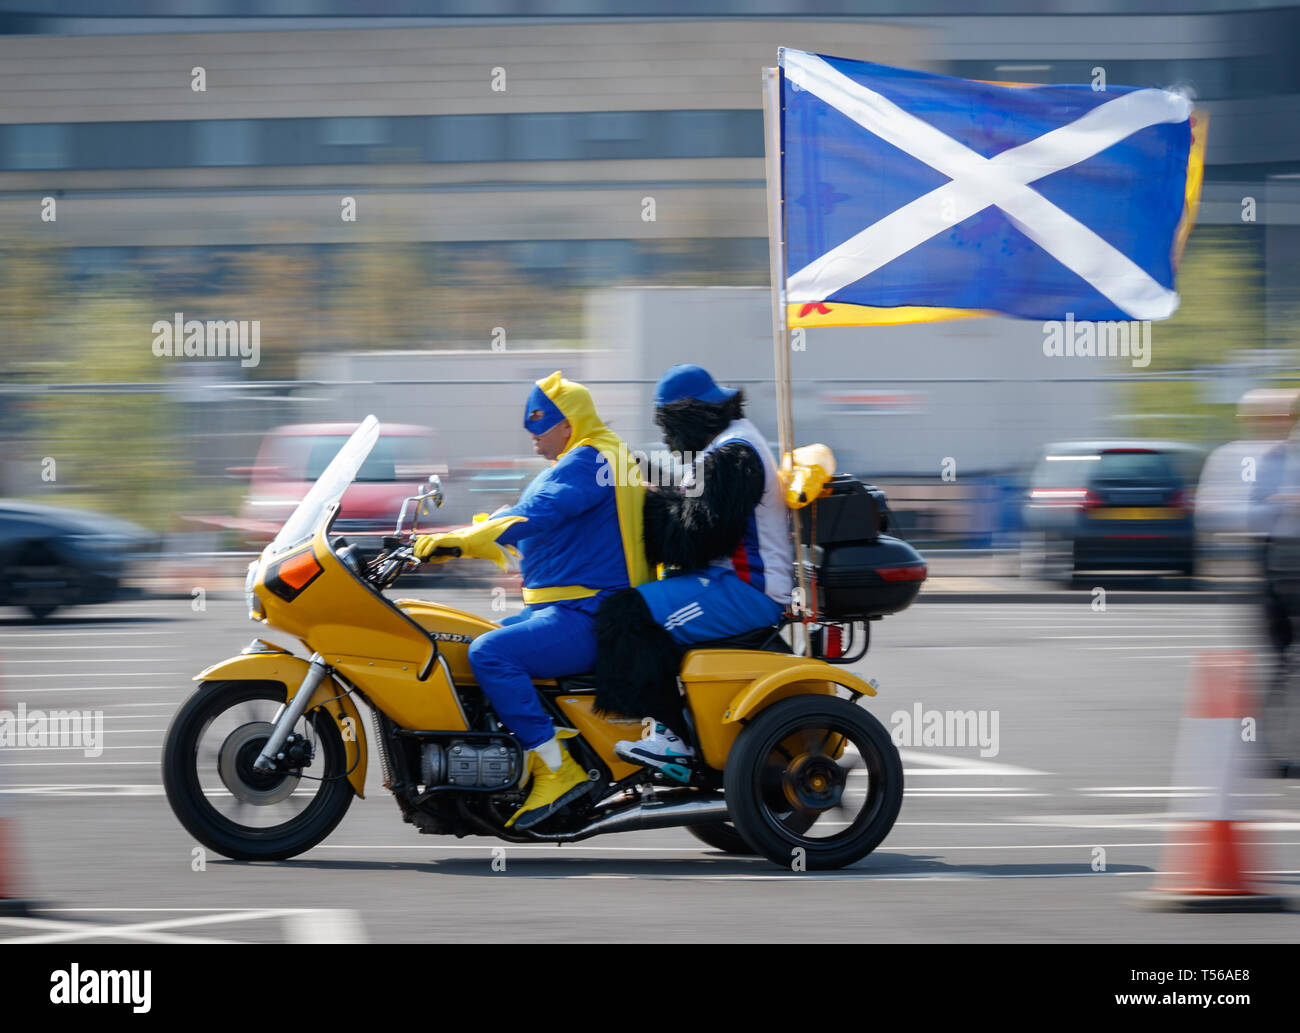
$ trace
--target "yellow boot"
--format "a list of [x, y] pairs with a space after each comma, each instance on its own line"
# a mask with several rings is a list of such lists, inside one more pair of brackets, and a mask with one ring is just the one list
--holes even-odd
[[544, 820], [566, 804], [585, 795], [593, 787], [587, 776], [556, 737], [527, 753], [527, 767], [532, 776], [532, 788], [523, 806], [504, 824], [524, 830]]

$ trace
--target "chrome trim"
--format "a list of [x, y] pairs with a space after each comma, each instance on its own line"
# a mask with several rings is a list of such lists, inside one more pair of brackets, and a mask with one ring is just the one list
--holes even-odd
[[595, 819], [576, 832], [551, 834], [531, 833], [534, 839], [558, 842], [572, 842], [611, 832], [673, 827], [729, 820], [729, 813], [723, 796], [689, 790], [685, 790], [693, 799], [655, 803], [640, 802], [629, 805], [603, 808], [604, 814], [597, 810]]
[[256, 638], [247, 646], [241, 650], [241, 655], [254, 654], [289, 654], [289, 650], [266, 641], [260, 638]]
[[319, 653], [314, 653], [309, 662], [309, 668], [295, 696], [276, 720], [274, 730], [253, 765], [254, 769], [261, 772], [276, 771], [275, 759], [293, 727], [305, 711], [307, 704], [317, 687], [330, 670]]

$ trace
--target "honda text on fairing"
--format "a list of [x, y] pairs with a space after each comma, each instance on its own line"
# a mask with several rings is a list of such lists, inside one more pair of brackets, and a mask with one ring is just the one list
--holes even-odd
[[594, 709], [595, 685], [586, 676], [535, 682], [541, 700], [595, 789], [524, 831], [506, 825], [526, 796], [525, 752], [518, 738], [500, 723], [474, 679], [468, 656], [470, 643], [498, 626], [484, 618], [433, 602], [387, 597], [383, 592], [416, 566], [411, 529], [403, 527], [412, 503], [417, 521], [442, 500], [436, 477], [424, 493], [409, 499], [382, 551], [366, 563], [347, 540], [331, 535], [342, 497], [381, 434], [373, 415], [354, 432], [247, 574], [249, 617], [302, 643], [306, 657], [262, 638], [195, 677], [200, 684], [174, 717], [164, 743], [163, 776], [169, 803], [182, 824], [202, 845], [236, 860], [276, 860], [296, 856], [324, 841], [365, 787], [369, 755], [359, 704], [369, 708], [385, 786], [394, 796], [404, 820], [426, 834], [458, 836], [483, 835], [514, 842], [570, 842], [609, 832], [684, 825], [710, 845], [735, 853], [760, 854], [785, 867], [800, 856], [808, 869], [842, 868], [870, 853], [890, 831], [902, 803], [903, 773], [898, 753], [883, 725], [859, 703], [876, 692], [872, 685], [825, 660], [758, 648], [700, 648], [686, 654], [679, 674], [696, 766], [690, 785], [667, 788], [661, 774], [620, 760], [614, 744], [638, 735], [640, 722], [604, 717]]

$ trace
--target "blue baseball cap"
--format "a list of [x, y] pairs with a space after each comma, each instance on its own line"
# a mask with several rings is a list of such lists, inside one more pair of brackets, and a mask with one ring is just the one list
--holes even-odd
[[720, 387], [706, 370], [697, 365], [685, 364], [672, 367], [661, 377], [656, 386], [655, 397], [656, 408], [681, 400], [690, 399], [716, 404], [730, 400], [738, 393], [736, 389]]

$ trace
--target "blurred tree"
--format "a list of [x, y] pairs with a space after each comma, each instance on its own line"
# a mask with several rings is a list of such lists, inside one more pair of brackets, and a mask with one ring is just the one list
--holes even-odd
[[68, 297], [68, 287], [64, 274], [64, 254], [58, 246], [29, 240], [14, 240], [6, 245], [0, 263], [0, 362], [7, 377], [22, 374], [30, 363], [48, 356], [48, 341], [57, 316]]
[[1185, 371], [1203, 374], [1205, 379], [1190, 381], [1158, 381], [1124, 385], [1122, 409], [1130, 414], [1127, 428], [1116, 428], [1121, 433], [1209, 442], [1225, 441], [1236, 436], [1234, 402], [1214, 400], [1214, 380], [1223, 375], [1223, 367], [1241, 353], [1267, 346], [1261, 228], [1211, 225], [1195, 229], [1188, 241], [1176, 282], [1182, 303], [1172, 319], [1151, 324], [1151, 361], [1145, 372]]
[[[166, 383], [169, 360], [153, 355], [151, 324], [161, 316], [137, 283], [118, 282], [110, 290], [83, 293], [63, 300], [70, 309], [68, 331], [57, 356], [63, 376], [49, 378], [55, 381], [111, 385], [158, 383], [159, 391], [117, 388], [42, 395], [27, 403], [31, 428], [25, 445], [32, 478], [30, 495], [61, 504], [83, 505], [124, 516], [156, 529], [167, 527], [184, 491], [187, 449], [172, 433], [174, 411]], [[40, 477], [42, 457], [55, 459], [56, 479], [47, 482]]]
[[627, 278], [628, 282], [650, 283], [667, 286], [766, 286], [770, 279], [765, 240], [761, 249], [752, 249], [752, 254], [746, 254], [734, 241], [681, 238], [649, 239], [641, 243], [642, 259], [647, 273], [639, 277]]
[[230, 379], [246, 376], [262, 379], [291, 379], [297, 376], [299, 356], [329, 346], [321, 340], [326, 323], [321, 309], [326, 302], [319, 256], [309, 247], [274, 246], [242, 249], [231, 254], [226, 272], [227, 285], [215, 296], [193, 301], [195, 318], [260, 321], [260, 365], [246, 372], [233, 362]]
[[411, 244], [368, 244], [334, 249], [330, 257], [330, 276], [320, 293], [326, 333], [335, 347], [351, 350], [381, 349], [410, 349], [422, 347], [430, 321], [436, 318], [429, 305], [429, 290], [424, 273], [425, 262], [419, 246]]

